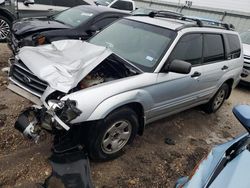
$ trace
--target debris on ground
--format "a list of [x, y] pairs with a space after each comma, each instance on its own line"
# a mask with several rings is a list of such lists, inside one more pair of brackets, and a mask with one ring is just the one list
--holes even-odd
[[166, 144], [171, 145], [175, 145], [175, 141], [173, 139], [166, 137], [164, 141]]

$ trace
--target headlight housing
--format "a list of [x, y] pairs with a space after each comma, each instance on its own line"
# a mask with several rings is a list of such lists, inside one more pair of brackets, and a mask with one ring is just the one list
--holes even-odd
[[35, 42], [36, 45], [42, 45], [46, 43], [46, 37], [43, 35], [37, 35], [37, 36], [33, 38]]

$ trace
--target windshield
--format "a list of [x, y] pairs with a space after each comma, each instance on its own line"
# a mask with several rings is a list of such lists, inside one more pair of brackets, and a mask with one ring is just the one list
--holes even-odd
[[96, 0], [95, 2], [99, 5], [107, 6], [114, 0]]
[[116, 22], [105, 29], [89, 40], [90, 43], [110, 48], [113, 52], [132, 63], [143, 71], [148, 72], [153, 72], [160, 60], [165, 51], [166, 51], [172, 42], [176, 35], [176, 32], [167, 29], [127, 19], [123, 19]]
[[59, 22], [64, 23], [64, 24], [69, 25], [73, 27], [76, 27], [90, 19], [90, 17], [92, 17], [94, 15], [92, 11], [91, 13], [91, 10], [86, 10], [81, 7], [75, 7], [66, 10], [60, 13], [53, 16], [52, 19]]
[[250, 45], [250, 32], [248, 31], [249, 32], [244, 32], [240, 34], [240, 35], [242, 42], [242, 43]]

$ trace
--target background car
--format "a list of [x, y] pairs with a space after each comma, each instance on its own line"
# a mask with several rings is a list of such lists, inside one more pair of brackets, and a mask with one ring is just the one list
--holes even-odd
[[62, 12], [49, 17], [33, 18], [27, 18], [19, 20], [14, 22], [11, 30], [11, 34], [7, 40], [10, 48], [15, 54], [22, 46], [34, 46], [51, 43], [53, 41], [64, 39], [80, 39], [85, 40], [92, 36], [95, 33], [101, 30], [106, 26], [118, 19], [129, 14], [125, 12], [110, 8], [98, 6], [84, 5], [68, 9]]
[[189, 177], [184, 177], [179, 179], [176, 184], [176, 188], [223, 188], [221, 187], [234, 188], [236, 187], [241, 188], [246, 188], [250, 187], [249, 171], [250, 159], [250, 153], [249, 149], [250, 143], [250, 105], [239, 105], [234, 107], [233, 112], [236, 117], [246, 129], [248, 132], [228, 142], [218, 146], [214, 147], [207, 157], [204, 158], [194, 169], [191, 173]]
[[250, 31], [245, 31], [247, 32], [244, 32], [240, 34], [243, 45], [244, 58], [244, 62], [243, 71], [241, 75], [241, 80], [243, 83], [250, 84]]
[[0, 41], [5, 41], [8, 34], [10, 30], [11, 23], [16, 19], [27, 17], [31, 17], [46, 16], [54, 14], [60, 11], [62, 11], [68, 8], [80, 5], [82, 5], [95, 4], [90, 0], [38, 0], [0, 0]]
[[106, 6], [112, 8], [118, 9], [131, 12], [132, 11], [136, 9], [135, 6], [135, 4], [133, 0], [96, 0], [95, 3], [97, 5]]

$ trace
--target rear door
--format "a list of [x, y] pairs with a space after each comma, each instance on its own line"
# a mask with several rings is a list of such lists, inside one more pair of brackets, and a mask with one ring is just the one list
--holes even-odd
[[220, 81], [223, 76], [229, 69], [229, 67], [226, 55], [225, 46], [225, 41], [223, 35], [214, 33], [207, 33], [203, 34], [203, 60], [202, 65], [201, 74], [199, 78], [199, 96], [200, 100], [205, 99], [209, 99], [218, 89], [218, 85], [220, 85]]

